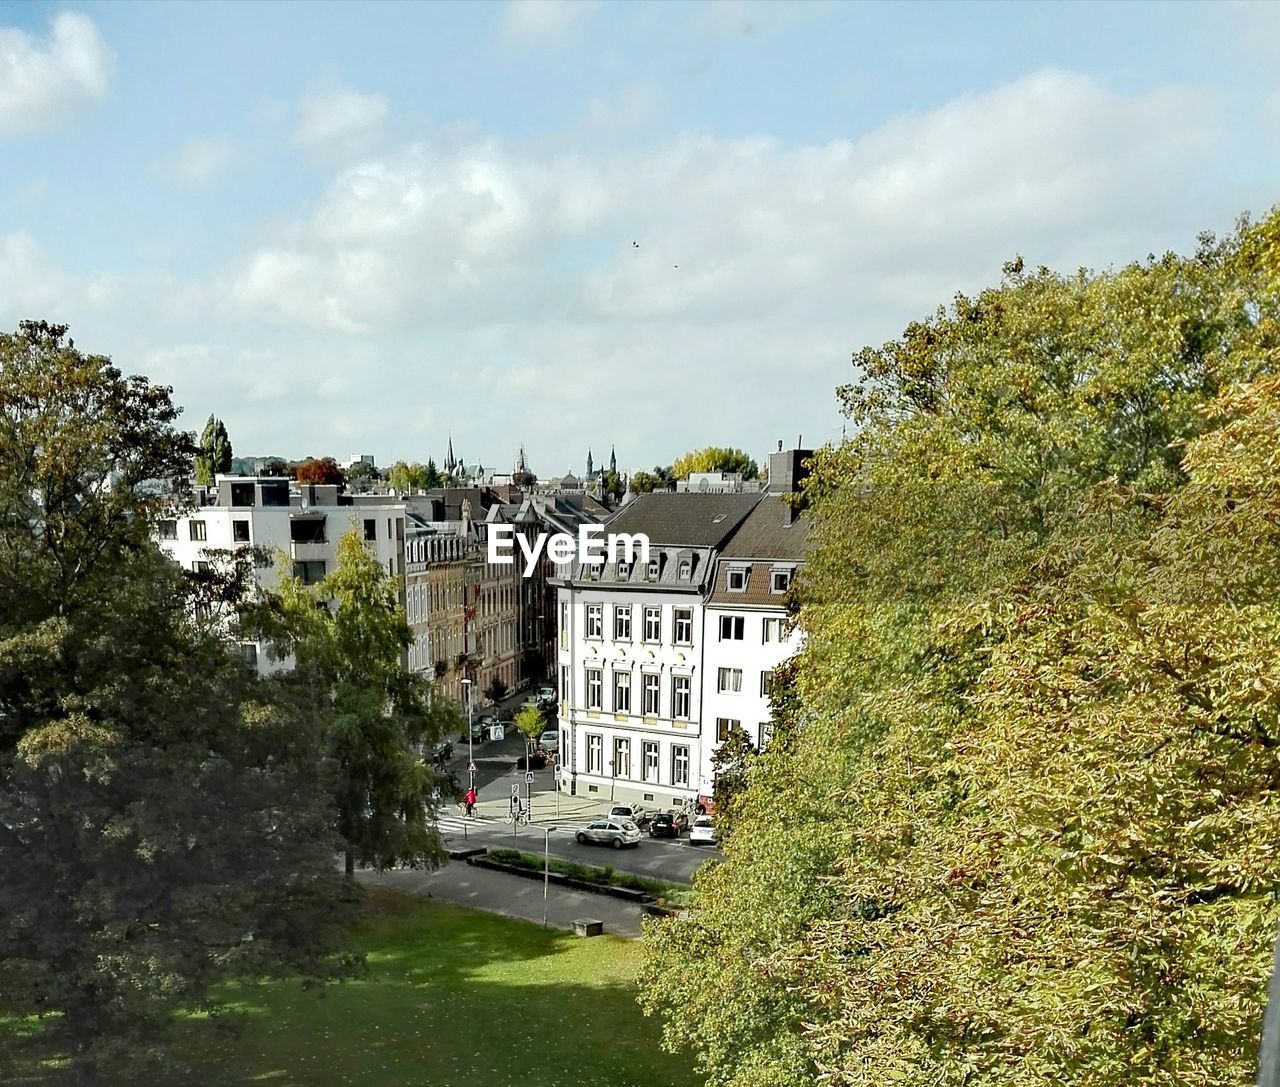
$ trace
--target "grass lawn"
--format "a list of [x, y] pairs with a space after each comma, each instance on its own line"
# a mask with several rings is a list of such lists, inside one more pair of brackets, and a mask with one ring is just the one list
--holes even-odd
[[[659, 1051], [657, 1021], [644, 1018], [635, 1002], [634, 978], [639, 958], [639, 943], [610, 937], [585, 939], [518, 921], [371, 888], [371, 911], [357, 938], [368, 957], [367, 977], [311, 992], [292, 982], [273, 983], [230, 993], [247, 1022], [237, 1038], [218, 1037], [198, 1018], [183, 1026], [177, 1045], [194, 1065], [187, 1083], [391, 1087], [690, 1087], [698, 1082], [685, 1061]], [[59, 1083], [53, 1076], [17, 1080], [23, 1083]], [[6, 1023], [0, 1018], [0, 1052], [5, 1048]]]

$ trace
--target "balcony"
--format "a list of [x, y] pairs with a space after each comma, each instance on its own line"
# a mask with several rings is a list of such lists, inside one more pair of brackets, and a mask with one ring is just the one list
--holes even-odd
[[296, 561], [323, 561], [329, 556], [329, 546], [323, 542], [309, 542], [291, 541], [291, 556]]

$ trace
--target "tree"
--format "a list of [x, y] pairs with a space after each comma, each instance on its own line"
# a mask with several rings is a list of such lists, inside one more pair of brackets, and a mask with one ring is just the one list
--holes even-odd
[[757, 463], [740, 449], [725, 447], [708, 447], [690, 452], [678, 458], [671, 467], [671, 472], [675, 479], [686, 480], [691, 474], [720, 471], [741, 473], [743, 479], [749, 480], [757, 477], [758, 471]]
[[295, 475], [297, 482], [305, 484], [343, 484], [345, 480], [344, 474], [333, 458], [328, 456], [318, 459], [309, 459], [296, 466]]
[[744, 729], [739, 726], [730, 727], [726, 738], [718, 746], [712, 756], [713, 792], [717, 831], [723, 841], [727, 837], [731, 829], [736, 801], [745, 791], [748, 785], [748, 773], [756, 752]]
[[422, 754], [431, 744], [461, 727], [458, 717], [443, 699], [432, 699], [428, 681], [402, 667], [401, 656], [413, 639], [399, 604], [396, 583], [354, 531], [339, 540], [337, 568], [311, 589], [292, 577], [283, 578], [280, 590], [247, 616], [245, 621], [275, 645], [278, 656], [292, 651], [297, 663], [289, 681], [294, 690], [311, 693], [313, 713], [324, 722], [326, 752], [338, 770], [334, 801], [337, 812], [336, 828], [345, 844], [345, 870], [350, 878], [357, 863], [381, 869], [399, 864], [434, 865], [443, 857], [434, 822], [436, 779]]
[[506, 696], [508, 692], [508, 688], [505, 682], [496, 676], [484, 691], [484, 696], [495, 704], [501, 702]]
[[617, 472], [607, 472], [604, 476], [603, 494], [607, 499], [620, 500], [625, 491], [625, 488], [621, 478]]
[[525, 737], [530, 750], [535, 746], [546, 727], [545, 719], [541, 711], [536, 706], [528, 705], [523, 707], [517, 713], [514, 720], [515, 725]]
[[78, 351], [62, 326], [24, 321], [16, 334], [0, 335], [0, 872], [0, 965], [8, 1008], [41, 1016], [38, 1027], [69, 1053], [75, 1082], [162, 1082], [163, 1036], [175, 1009], [216, 1006], [210, 995], [217, 981], [294, 972], [325, 978], [348, 968], [334, 953], [354, 904], [332, 869], [334, 844], [312, 727], [281, 690], [248, 674], [220, 637], [191, 619], [193, 582], [155, 548], [149, 533], [168, 502], [182, 502], [194, 447], [176, 428], [170, 389], [125, 376], [107, 359]]
[[433, 458], [429, 458], [426, 466], [424, 484], [424, 489], [433, 489], [442, 486], [444, 479]]
[[209, 485], [213, 483], [217, 474], [225, 474], [231, 471], [233, 457], [232, 448], [225, 426], [221, 420], [210, 415], [201, 436], [198, 450], [195, 455], [195, 473], [197, 485]]
[[861, 381], [840, 390], [856, 436], [818, 454], [807, 492], [818, 545], [807, 566], [799, 620], [808, 637], [795, 669], [787, 723], [748, 771], [749, 788], [735, 800], [725, 862], [698, 875], [699, 910], [650, 930], [642, 982], [648, 1009], [681, 1012], [668, 1044], [689, 1044], [715, 1087], [823, 1082], [1035, 1087], [1193, 1081], [1217, 1087], [1248, 1081], [1276, 923], [1274, 842], [1280, 736], [1270, 692], [1275, 662], [1274, 484], [1252, 495], [1244, 483], [1274, 479], [1275, 400], [1247, 427], [1249, 380], [1280, 350], [1280, 221], [1276, 217], [1183, 259], [1172, 255], [1105, 274], [1066, 277], [1009, 264], [1004, 284], [909, 326], [901, 339], [855, 355]]
[[262, 460], [257, 469], [258, 475], [282, 477], [292, 474], [285, 460], [278, 457], [267, 457]]
[[376, 467], [367, 461], [358, 459], [345, 473], [347, 484], [358, 493], [367, 493], [379, 477]]
[[426, 489], [429, 485], [429, 473], [427, 468], [421, 464], [416, 462], [408, 464], [402, 460], [395, 463], [389, 471], [388, 476], [389, 485], [399, 493], [409, 493]]
[[637, 494], [649, 493], [659, 489], [665, 489], [664, 485], [657, 475], [639, 469], [631, 476], [630, 485], [633, 492]]

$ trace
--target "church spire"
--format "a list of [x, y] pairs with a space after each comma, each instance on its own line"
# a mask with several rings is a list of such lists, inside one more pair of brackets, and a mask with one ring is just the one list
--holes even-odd
[[610, 474], [616, 474], [616, 452], [615, 447], [611, 445], [611, 452], [609, 464], [609, 470]]
[[593, 474], [593, 459], [591, 450], [589, 447], [586, 464], [586, 476], [590, 478]]
[[444, 463], [444, 467], [447, 473], [452, 473], [457, 463], [452, 444], [451, 433], [448, 442], [447, 454]]

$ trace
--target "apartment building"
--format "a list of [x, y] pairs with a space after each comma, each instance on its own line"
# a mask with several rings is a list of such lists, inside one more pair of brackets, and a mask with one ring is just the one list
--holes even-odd
[[[338, 542], [347, 532], [356, 532], [390, 575], [403, 585], [404, 567], [405, 506], [381, 496], [345, 496], [333, 485], [300, 485], [287, 478], [218, 476], [212, 486], [196, 489], [197, 507], [159, 522], [157, 532], [159, 547], [183, 568], [195, 571], [208, 570], [216, 552], [227, 552], [257, 547], [273, 561], [254, 572], [258, 585], [267, 589], [278, 585], [282, 568], [307, 584], [315, 584], [336, 567]], [[263, 673], [279, 669], [287, 663], [272, 659], [263, 644], [244, 642], [240, 650]]]
[[608, 532], [648, 535], [649, 562], [566, 563], [556, 570], [560, 745], [559, 787], [565, 792], [665, 806], [708, 797], [712, 790], [711, 756], [730, 728], [741, 725], [754, 743], [769, 742], [769, 673], [798, 648], [799, 636], [788, 624], [787, 595], [805, 554], [809, 524], [785, 496], [799, 484], [806, 450], [780, 451], [771, 457], [769, 490], [762, 493], [705, 492], [653, 493], [634, 498], [606, 526]]
[[409, 669], [428, 675], [445, 698], [461, 703], [464, 697], [461, 681], [465, 674], [467, 648], [465, 602], [470, 562], [467, 541], [461, 536], [420, 531], [411, 516], [409, 534], [405, 547], [405, 586], [406, 618], [414, 637], [409, 656]]
[[710, 590], [718, 552], [759, 501], [759, 495], [654, 493], [638, 497], [606, 525], [609, 532], [646, 534], [651, 545], [648, 562], [568, 563], [555, 580], [558, 591], [558, 656], [561, 745], [561, 790], [669, 806], [697, 796], [698, 769], [703, 760], [701, 728], [705, 598]]

